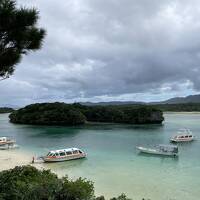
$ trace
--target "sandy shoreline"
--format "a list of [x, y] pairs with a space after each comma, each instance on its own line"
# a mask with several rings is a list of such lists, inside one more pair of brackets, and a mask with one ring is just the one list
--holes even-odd
[[0, 171], [1, 171], [13, 168], [16, 166], [30, 165], [34, 166], [39, 169], [43, 169], [45, 168], [42, 163], [37, 163], [33, 164], [31, 163], [32, 159], [32, 157], [30, 153], [27, 153], [23, 152], [19, 149], [14, 149], [16, 150], [1, 150], [0, 153]]
[[31, 165], [31, 166], [35, 167], [40, 170], [46, 169], [47, 170], [51, 170], [51, 172], [55, 173], [58, 177], [62, 177], [66, 175], [67, 174], [60, 173], [56, 170], [55, 170], [49, 165], [45, 163], [41, 160], [37, 160], [37, 158], [35, 155], [35, 161], [33, 164], [32, 161], [33, 156], [30, 152], [26, 151], [27, 152], [20, 150], [22, 149], [13, 149], [9, 150], [0, 150], [0, 171], [11, 169], [17, 166]]

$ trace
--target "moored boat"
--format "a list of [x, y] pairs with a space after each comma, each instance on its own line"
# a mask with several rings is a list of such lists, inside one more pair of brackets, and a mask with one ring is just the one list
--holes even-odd
[[16, 141], [7, 137], [0, 137], [0, 150], [14, 149], [20, 147], [14, 143], [16, 143]]
[[159, 145], [155, 147], [144, 147], [140, 146], [136, 147], [136, 149], [143, 153], [153, 154], [158, 155], [173, 156], [178, 156], [178, 147], [174, 145], [160, 145], [162, 144]]
[[180, 129], [177, 134], [178, 135], [173, 136], [170, 140], [172, 142], [189, 142], [193, 141], [195, 137], [194, 136], [190, 130], [188, 129]]
[[13, 144], [17, 141], [11, 139], [7, 137], [0, 137], [0, 146], [2, 145], [6, 145]]
[[45, 162], [56, 162], [72, 160], [77, 159], [84, 158], [86, 157], [86, 153], [81, 150], [77, 148], [66, 148], [68, 149], [64, 149], [49, 151], [49, 153], [45, 156], [41, 157], [44, 161]]

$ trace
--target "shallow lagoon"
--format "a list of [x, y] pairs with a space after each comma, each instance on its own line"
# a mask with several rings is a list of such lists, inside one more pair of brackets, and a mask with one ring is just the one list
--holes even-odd
[[[44, 164], [60, 175], [68, 174], [69, 177], [74, 178], [81, 176], [94, 181], [97, 195], [103, 194], [107, 197], [116, 196], [123, 192], [135, 200], [140, 200], [143, 198], [148, 198], [152, 200], [199, 200], [200, 192], [199, 188], [200, 182], [200, 114], [196, 113], [166, 113], [164, 125], [138, 125], [100, 124], [77, 127], [33, 126], [25, 125], [15, 125], [8, 122], [8, 114], [0, 114], [0, 135], [14, 136], [21, 147], [22, 151], [34, 156], [45, 154], [51, 149], [56, 149], [75, 146], [81, 148], [87, 152], [88, 156], [86, 159], [64, 162], [60, 163]], [[187, 127], [191, 129], [196, 136], [199, 137], [199, 141], [195, 141], [191, 143], [179, 145], [180, 154], [179, 158], [175, 158], [152, 156], [137, 153], [134, 146], [142, 144], [168, 144], [170, 136], [174, 134], [178, 129], [183, 127]]]

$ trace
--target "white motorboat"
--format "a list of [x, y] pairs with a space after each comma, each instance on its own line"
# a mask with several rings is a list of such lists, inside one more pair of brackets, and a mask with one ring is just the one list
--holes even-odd
[[170, 140], [172, 142], [190, 142], [194, 140], [195, 138], [191, 131], [188, 129], [180, 129], [177, 134], [178, 135], [173, 136]]
[[67, 149], [63, 149], [50, 151], [46, 156], [41, 157], [44, 161], [45, 162], [56, 162], [72, 160], [77, 159], [84, 158], [86, 157], [86, 153], [81, 150], [77, 148], [69, 148]]
[[178, 156], [178, 147], [173, 145], [160, 145], [162, 144], [158, 145], [159, 146], [148, 148], [150, 147], [144, 147], [140, 146], [136, 147], [136, 149], [143, 153], [153, 154], [158, 155], [173, 156]]
[[8, 145], [13, 144], [17, 141], [11, 139], [7, 137], [0, 137], [0, 146], [3, 145]]
[[16, 141], [11, 139], [7, 137], [0, 137], [0, 150], [14, 149], [20, 147], [14, 143], [16, 143]]

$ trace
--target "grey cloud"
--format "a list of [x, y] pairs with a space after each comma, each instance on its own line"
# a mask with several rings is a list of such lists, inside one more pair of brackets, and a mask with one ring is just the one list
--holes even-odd
[[[0, 103], [15, 97], [19, 103], [23, 104], [36, 101], [49, 101], [58, 100], [67, 101], [82, 100], [114, 99], [135, 98], [140, 100], [147, 99], [146, 95], [153, 99], [152, 94], [158, 98], [157, 94], [163, 95], [168, 97], [175, 95], [183, 95], [198, 92], [200, 88], [200, 65], [200, 42], [199, 38], [200, 26], [199, 22], [200, 14], [199, 8], [200, 2], [196, 0], [189, 1], [183, 0], [167, 0], [163, 1], [157, 0], [142, 0], [138, 1], [134, 0], [67, 0], [69, 1], [61, 0], [57, 2], [53, 0], [31, 0], [27, 1], [21, 0], [18, 2], [24, 5], [37, 7], [40, 11], [41, 18], [39, 24], [47, 29], [47, 36], [42, 50], [24, 57], [22, 63], [18, 66], [14, 76], [0, 85], [1, 96]], [[163, 93], [167, 92], [168, 96]]]

